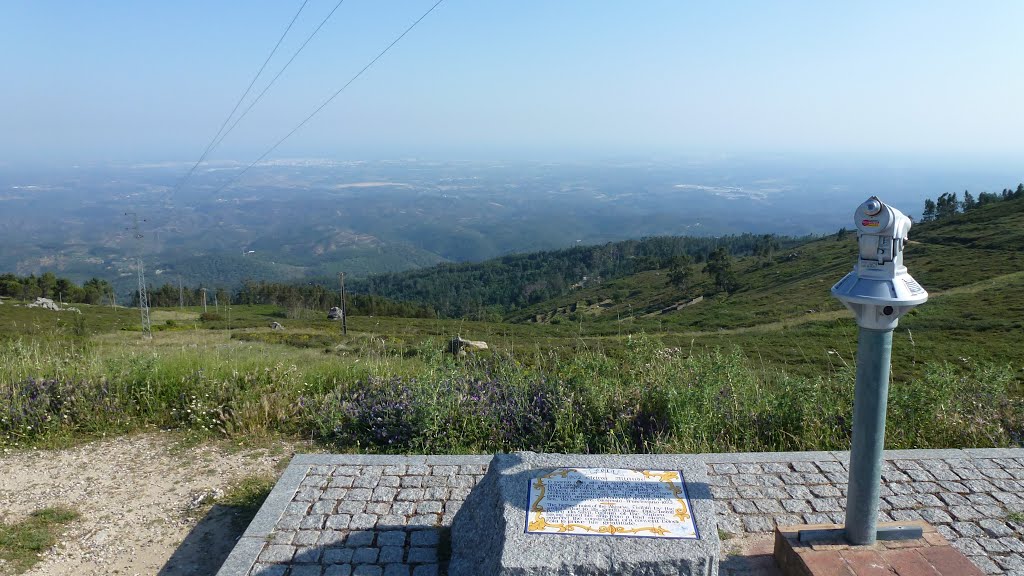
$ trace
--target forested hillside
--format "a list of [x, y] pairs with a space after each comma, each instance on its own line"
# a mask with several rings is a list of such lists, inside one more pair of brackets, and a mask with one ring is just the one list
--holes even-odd
[[1000, 195], [982, 193], [976, 200], [966, 190], [962, 199], [955, 194], [942, 194], [936, 202], [926, 199], [925, 214], [932, 210], [933, 215], [912, 231], [914, 240], [921, 242], [952, 244], [973, 248], [1024, 251], [1024, 184], [1019, 184], [1015, 190], [1005, 189]]
[[430, 305], [442, 315], [450, 317], [499, 318], [511, 311], [565, 294], [572, 290], [649, 270], [670, 270], [682, 259], [687, 262], [704, 262], [717, 249], [723, 248], [732, 255], [769, 254], [795, 246], [808, 240], [764, 235], [745, 234], [718, 238], [702, 237], [658, 237], [518, 255], [512, 255], [479, 263], [459, 264], [443, 264], [427, 269], [375, 276], [350, 283], [353, 292], [382, 295], [395, 300], [410, 300]]
[[[508, 320], [550, 323], [586, 321], [592, 328], [615, 333], [622, 322], [679, 330], [739, 329], [795, 318], [819, 318], [821, 314], [841, 313], [842, 305], [830, 295], [829, 287], [852, 269], [856, 255], [855, 233], [842, 230], [831, 236], [817, 239], [783, 252], [776, 258], [761, 257], [739, 258], [727, 263], [731, 277], [730, 287], [717, 280], [715, 267], [693, 265], [681, 267], [684, 282], [673, 277], [672, 270], [649, 270], [581, 289], [524, 308], [509, 315]], [[913, 226], [905, 262], [913, 276], [933, 294], [1024, 271], [1024, 196], [1008, 198]], [[1008, 307], [1017, 312], [1010, 300], [997, 309], [971, 311], [971, 320], [996, 320]], [[966, 317], [957, 321], [970, 323]]]

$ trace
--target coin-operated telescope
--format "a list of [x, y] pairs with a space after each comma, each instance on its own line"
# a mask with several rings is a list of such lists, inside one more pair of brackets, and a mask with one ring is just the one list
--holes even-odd
[[832, 294], [854, 312], [859, 327], [880, 330], [893, 330], [897, 325], [899, 317], [927, 300], [928, 294], [908, 272], [903, 263], [903, 253], [911, 226], [911, 220], [901, 212], [873, 196], [859, 206], [854, 215], [855, 223], [858, 230], [859, 258], [853, 270], [831, 288]]
[[854, 313], [859, 327], [852, 438], [845, 532], [851, 544], [870, 545], [880, 538], [891, 539], [920, 537], [920, 528], [887, 527], [880, 531], [877, 523], [891, 354], [892, 335], [900, 317], [927, 300], [928, 294], [909, 274], [903, 264], [903, 253], [912, 223], [907, 216], [873, 196], [856, 208], [854, 217], [858, 233], [859, 255], [853, 270], [832, 287], [831, 293]]

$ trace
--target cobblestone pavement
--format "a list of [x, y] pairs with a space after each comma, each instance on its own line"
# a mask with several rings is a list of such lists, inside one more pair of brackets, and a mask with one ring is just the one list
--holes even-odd
[[[426, 576], [444, 574], [450, 549], [449, 529], [457, 511], [487, 470], [489, 456], [358, 456], [297, 455], [217, 576]], [[927, 520], [987, 574], [1024, 575], [1024, 450], [887, 451], [883, 475], [880, 521]], [[847, 452], [716, 454], [704, 456], [721, 535], [768, 536], [777, 524], [842, 523], [848, 473]], [[760, 569], [744, 570], [742, 562], [723, 563], [723, 574], [761, 574]]]
[[[884, 461], [879, 521], [925, 520], [930, 523], [958, 549], [987, 574], [1024, 575], [1024, 450], [996, 451], [978, 450], [979, 454], [1004, 454], [1000, 457], [971, 457], [967, 451], [944, 458], [949, 451], [913, 451], [902, 457], [897, 453]], [[849, 469], [846, 453], [833, 453], [832, 459], [790, 460], [793, 454], [763, 455], [762, 461], [708, 463], [708, 477], [715, 500], [719, 532], [734, 535], [768, 533], [777, 525], [843, 523]]]

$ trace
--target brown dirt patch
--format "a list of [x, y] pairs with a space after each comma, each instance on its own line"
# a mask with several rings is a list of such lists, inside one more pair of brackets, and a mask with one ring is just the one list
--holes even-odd
[[174, 435], [166, 432], [95, 441], [72, 449], [52, 450], [7, 451], [0, 453], [0, 522], [11, 523], [38, 509], [54, 506], [69, 506], [79, 511], [82, 517], [68, 525], [58, 542], [28, 574], [35, 576], [133, 574], [170, 576], [215, 573], [241, 533], [229, 507], [211, 506], [233, 484], [246, 477], [256, 475], [277, 475], [278, 468], [292, 456], [298, 443], [274, 442], [261, 448], [237, 448], [220, 442], [182, 448]]

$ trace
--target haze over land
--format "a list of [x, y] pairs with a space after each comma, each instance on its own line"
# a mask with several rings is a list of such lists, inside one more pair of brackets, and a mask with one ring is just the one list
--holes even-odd
[[241, 168], [237, 163], [222, 163], [202, 170], [188, 188], [173, 194], [174, 184], [185, 166], [181, 163], [63, 167], [46, 170], [13, 169], [0, 173], [0, 269], [25, 274], [52, 271], [79, 281], [96, 276], [133, 285], [136, 248], [127, 211], [139, 214], [144, 255], [152, 282], [236, 286], [243, 278], [277, 280], [324, 277], [343, 271], [355, 276], [427, 266], [441, 262], [479, 261], [501, 255], [659, 235], [713, 236], [749, 232], [796, 236], [829, 233], [849, 225], [850, 213], [860, 199], [875, 193], [916, 216], [924, 199], [953, 181], [951, 190], [997, 191], [1017, 177], [1008, 170], [942, 168], [927, 170], [873, 163], [860, 164], [806, 160], [729, 158], [713, 160], [575, 162], [571, 163], [288, 160], [253, 169], [244, 184], [216, 190]]
[[154, 280], [232, 286], [244, 279], [317, 279], [343, 270], [354, 276], [547, 249], [658, 235], [786, 234], [830, 233], [848, 224], [849, 213], [866, 195], [877, 194], [910, 214], [919, 213], [923, 199], [947, 191], [995, 192], [1018, 181], [1024, 118], [1019, 112], [1021, 46], [996, 31], [1024, 16], [1020, 3], [827, 6], [805, 1], [769, 6], [751, 2], [718, 7], [659, 2], [632, 5], [580, 2], [497, 5], [416, 0], [385, 8], [374, 3], [313, 0], [305, 4], [269, 3], [247, 6], [191, 2], [154, 6], [28, 3], [8, 6], [0, 22], [0, 37], [18, 57], [6, 63], [0, 104], [0, 178], [0, 269], [26, 274], [51, 270], [79, 280], [96, 275], [131, 286], [136, 243], [128, 241], [129, 211], [141, 217], [142, 251]]
[[[0, 511], [0, 573], [13, 533], [53, 505], [68, 524], [48, 528], [56, 545], [41, 572], [80, 573], [67, 551], [98, 573], [151, 573], [173, 551], [161, 573], [189, 572], [190, 549], [211, 575], [277, 480], [233, 461], [285, 461], [289, 455], [237, 450], [250, 443], [343, 453], [472, 454], [528, 450], [553, 453], [672, 453], [846, 450], [851, 443], [858, 327], [828, 288], [851, 269], [858, 248], [850, 215], [867, 196], [876, 195], [915, 218], [905, 262], [930, 299], [903, 317], [894, 333], [886, 448], [1009, 447], [1024, 442], [1024, 83], [1023, 2], [743, 0], [728, 3], [565, 1], [182, 0], [175, 2], [0, 2], [0, 440], [15, 516]], [[994, 524], [974, 524], [949, 498], [933, 517], [974, 549]], [[218, 536], [177, 513], [215, 506], [240, 524]], [[75, 473], [41, 492], [38, 480], [70, 465]], [[69, 453], [46, 450], [99, 437], [116, 439]], [[171, 451], [153, 430], [201, 448]], [[149, 296], [137, 285], [136, 255], [144, 261]], [[1019, 537], [999, 560], [1019, 565]], [[20, 551], [26, 566], [40, 559], [37, 544]], [[154, 481], [143, 468], [178, 470]]]

